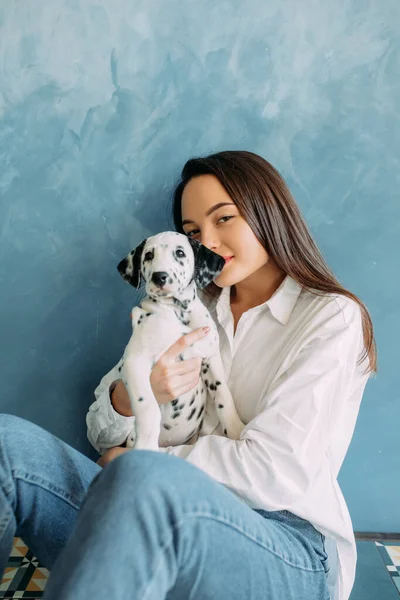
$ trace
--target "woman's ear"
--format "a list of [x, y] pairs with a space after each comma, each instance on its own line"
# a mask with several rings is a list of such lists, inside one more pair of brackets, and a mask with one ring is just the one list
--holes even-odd
[[117, 268], [122, 277], [135, 288], [139, 288], [141, 284], [141, 264], [142, 252], [147, 241], [147, 237], [118, 264]]
[[202, 289], [208, 286], [221, 272], [224, 266], [225, 261], [222, 257], [215, 253], [199, 242], [188, 237], [188, 240], [192, 248], [194, 255], [194, 261], [195, 265], [194, 270], [194, 279], [197, 286]]

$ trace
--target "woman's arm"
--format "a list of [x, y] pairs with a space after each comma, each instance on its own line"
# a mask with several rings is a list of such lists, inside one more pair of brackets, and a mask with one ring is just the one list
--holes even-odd
[[[358, 306], [354, 303], [346, 307], [346, 321], [341, 313], [327, 315], [326, 321], [299, 353], [291, 365], [285, 365], [260, 403], [260, 413], [246, 425], [238, 441], [215, 435], [201, 436], [193, 446], [185, 445], [165, 448], [165, 452], [184, 458], [236, 493], [243, 499], [253, 506], [269, 506], [268, 510], [288, 510], [300, 502], [317, 480], [328, 485], [337, 474], [351, 439], [362, 395], [368, 376], [361, 373], [366, 366], [356, 366], [363, 343], [361, 318]], [[328, 455], [332, 432], [340, 432], [341, 448], [334, 460]]]
[[132, 407], [128, 392], [122, 380], [120, 379], [113, 383], [116, 385], [111, 389], [110, 396], [111, 403], [115, 411], [121, 415], [127, 417], [132, 417], [133, 415]]
[[[118, 364], [105, 375], [94, 392], [96, 400], [89, 408], [86, 419], [88, 439], [97, 451], [102, 455], [106, 449], [122, 445], [131, 433], [134, 426], [134, 419], [129, 396], [121, 377], [122, 358]], [[176, 358], [188, 347], [206, 335], [203, 328], [199, 328], [178, 339], [159, 359], [151, 371], [150, 382], [155, 397], [159, 404], [165, 404], [179, 395], [195, 387], [199, 378], [201, 363], [201, 359], [195, 358], [177, 362]]]
[[[120, 362], [110, 370], [102, 379], [94, 392], [96, 400], [90, 405], [86, 416], [87, 432], [87, 436], [91, 444], [101, 456], [108, 448], [119, 446], [124, 443], [134, 427], [134, 417], [128, 415], [127, 401], [126, 397], [127, 393], [120, 378]], [[112, 404], [111, 397], [114, 399]]]

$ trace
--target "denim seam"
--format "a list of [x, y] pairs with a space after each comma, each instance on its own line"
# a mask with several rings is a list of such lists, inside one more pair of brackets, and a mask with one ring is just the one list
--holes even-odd
[[5, 496], [8, 498], [12, 493], [13, 489], [13, 484], [11, 483], [8, 485], [6, 485], [5, 483], [1, 486]]
[[323, 566], [321, 569], [317, 569], [306, 567], [300, 566], [295, 564], [266, 545], [266, 543], [255, 537], [243, 529], [222, 517], [218, 517], [207, 513], [188, 513], [184, 516], [189, 517], [202, 517], [207, 518], [211, 520], [215, 520], [224, 524], [234, 529], [262, 547], [275, 556], [283, 561], [287, 564], [291, 566], [305, 571], [314, 572], [324, 571]]
[[[172, 525], [174, 531], [182, 527], [189, 518], [203, 518], [219, 522], [232, 528], [244, 535], [284, 562], [290, 566], [297, 569], [313, 573], [319, 572], [323, 572], [324, 568], [318, 569], [312, 569], [294, 564], [278, 554], [261, 542], [249, 534], [225, 519], [206, 513], [197, 512], [193, 513], [186, 513], [183, 519]], [[171, 545], [173, 538], [172, 534], [169, 540], [163, 543], [160, 549], [159, 559], [154, 570], [153, 578], [156, 575], [161, 565], [161, 561], [163, 557], [164, 550]], [[147, 600], [151, 585], [151, 584], [150, 582], [143, 597], [143, 600]]]
[[75, 509], [79, 510], [81, 503], [79, 502], [73, 497], [67, 494], [60, 488], [54, 485], [40, 477], [40, 478], [34, 475], [29, 475], [22, 471], [17, 469], [13, 471], [14, 478], [22, 481], [36, 486], [52, 493], [56, 496], [65, 501], [69, 504]]
[[8, 508], [6, 516], [5, 514], [0, 521], [0, 540], [2, 539], [12, 517], [12, 512], [10, 508], [9, 510]]
[[[143, 597], [143, 600], [145, 600], [149, 597], [149, 593], [151, 590], [151, 586], [153, 582], [154, 578], [157, 574], [162, 564], [162, 560], [164, 552], [165, 549], [171, 545], [173, 540], [173, 536], [171, 534], [171, 537], [169, 541], [164, 543], [160, 548], [159, 559], [152, 575], [152, 579], [151, 581], [147, 586], [146, 591]], [[182, 522], [179, 523], [174, 525], [173, 526], [173, 531], [177, 529], [181, 526]]]
[[[255, 543], [261, 546], [267, 551], [284, 562], [286, 564], [297, 569], [313, 573], [320, 572], [324, 572], [323, 566], [321, 569], [304, 567], [293, 563], [289, 560], [280, 555], [256, 538], [230, 522], [221, 517], [217, 517], [208, 513], [196, 512], [187, 512], [181, 520], [172, 525], [172, 529], [175, 530], [183, 526], [188, 519], [193, 518], [203, 518], [219, 522], [234, 529]], [[171, 544], [173, 538], [171, 534], [169, 541], [163, 543], [160, 549], [160, 556], [156, 569], [155, 567], [154, 575], [156, 574], [160, 566], [163, 551]], [[142, 599], [147, 600], [150, 587], [150, 583]]]

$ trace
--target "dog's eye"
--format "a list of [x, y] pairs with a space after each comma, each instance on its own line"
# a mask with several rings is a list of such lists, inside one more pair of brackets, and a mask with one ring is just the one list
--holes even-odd
[[183, 250], [179, 249], [176, 251], [176, 255], [181, 258], [185, 257], [186, 256]]
[[146, 261], [154, 259], [153, 258], [153, 252], [149, 251], [148, 253], [147, 251], [144, 257], [145, 262]]

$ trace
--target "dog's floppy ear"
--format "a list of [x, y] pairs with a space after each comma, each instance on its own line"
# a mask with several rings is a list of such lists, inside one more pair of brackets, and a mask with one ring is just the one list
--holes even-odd
[[198, 288], [203, 289], [213, 281], [220, 273], [224, 267], [225, 261], [222, 257], [215, 253], [199, 242], [188, 237], [188, 240], [193, 250], [195, 263], [194, 274], [194, 279]]
[[139, 288], [141, 284], [141, 259], [143, 250], [148, 238], [146, 238], [119, 263], [117, 267], [119, 272], [124, 279], [129, 283], [136, 288]]

